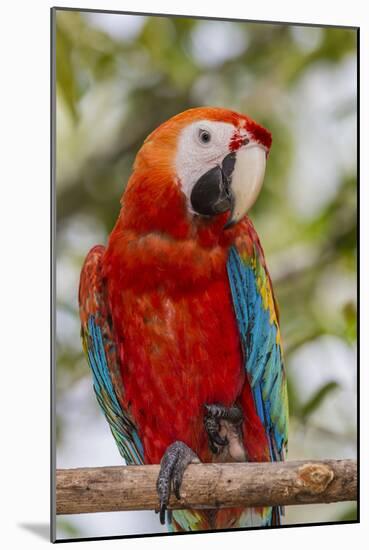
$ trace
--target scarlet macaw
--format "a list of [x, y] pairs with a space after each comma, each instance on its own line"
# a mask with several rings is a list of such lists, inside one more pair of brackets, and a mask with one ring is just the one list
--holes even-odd
[[[255, 201], [262, 185], [267, 158], [271, 144], [271, 133], [246, 116], [221, 108], [196, 108], [176, 115], [150, 134], [137, 155], [133, 171], [121, 201], [121, 210], [106, 247], [96, 245], [87, 256], [81, 273], [79, 298], [83, 345], [92, 372], [95, 393], [126, 464], [161, 463], [157, 486], [160, 503], [160, 520], [164, 523], [171, 487], [178, 496], [184, 470], [190, 462], [271, 461], [283, 460], [287, 443], [288, 410], [277, 306], [259, 237], [246, 213]], [[195, 530], [279, 524], [281, 509], [275, 508], [223, 509], [217, 511], [181, 510], [166, 515], [170, 530]]]

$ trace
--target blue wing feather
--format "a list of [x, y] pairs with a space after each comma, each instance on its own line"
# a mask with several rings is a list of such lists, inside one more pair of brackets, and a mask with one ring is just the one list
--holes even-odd
[[99, 404], [105, 415], [120, 452], [127, 464], [144, 464], [144, 454], [143, 447], [135, 427], [129, 417], [120, 404], [114, 389], [107, 361], [101, 328], [97, 323], [95, 318], [92, 314], [88, 319], [87, 344], [87, 357], [93, 376], [93, 380], [94, 390]]
[[[244, 354], [245, 367], [252, 392], [257, 413], [265, 429], [271, 461], [283, 460], [287, 443], [288, 426], [287, 421], [287, 398], [286, 383], [281, 346], [279, 340], [279, 330], [276, 311], [270, 310], [275, 308], [274, 299], [270, 303], [263, 301], [261, 285], [271, 284], [268, 275], [263, 271], [260, 278], [256, 268], [263, 269], [255, 245], [253, 251], [253, 257], [244, 258], [235, 247], [231, 248], [227, 264], [228, 275], [234, 307]], [[270, 514], [270, 520], [280, 524], [280, 515], [284, 513], [282, 507], [274, 507], [274, 514]]]
[[79, 299], [81, 322], [81, 331], [83, 346], [93, 377], [93, 385], [97, 400], [107, 420], [121, 455], [125, 460], [127, 464], [144, 464], [144, 450], [131, 414], [123, 406], [124, 387], [120, 372], [119, 358], [116, 351], [114, 329], [110, 320], [109, 310], [105, 287], [101, 273], [101, 259], [105, 249], [101, 245], [92, 249], [87, 256], [81, 274], [79, 294]]
[[287, 443], [287, 428], [285, 375], [284, 371], [281, 348], [278, 335], [279, 328], [276, 323], [272, 321], [270, 308], [264, 306], [262, 294], [258, 286], [257, 277], [253, 261], [245, 262], [235, 247], [231, 247], [227, 268], [234, 307], [244, 352], [245, 364], [253, 394], [256, 410], [265, 428], [269, 443], [269, 449], [271, 460], [282, 460], [284, 455], [284, 449]]

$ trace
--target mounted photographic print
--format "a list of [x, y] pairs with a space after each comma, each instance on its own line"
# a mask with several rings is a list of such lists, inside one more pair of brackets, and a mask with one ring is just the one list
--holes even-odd
[[180, 533], [277, 528], [358, 521], [357, 498], [357, 86], [358, 28], [54, 8], [52, 12], [52, 288], [53, 309], [52, 376], [52, 539], [58, 541]]

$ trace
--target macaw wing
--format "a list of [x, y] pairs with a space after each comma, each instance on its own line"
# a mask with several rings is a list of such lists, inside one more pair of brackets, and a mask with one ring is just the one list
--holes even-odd
[[143, 448], [133, 420], [127, 408], [124, 404], [124, 388], [120, 368], [112, 319], [107, 298], [106, 286], [101, 273], [101, 259], [104, 252], [104, 246], [95, 246], [87, 256], [81, 272], [79, 291], [79, 304], [81, 323], [81, 333], [84, 351], [93, 376], [93, 386], [99, 404], [104, 413], [116, 442], [120, 453], [125, 460], [127, 464], [142, 464], [144, 460]]
[[265, 262], [263, 251], [256, 233], [250, 222], [249, 231], [243, 236], [238, 238], [235, 245], [231, 249], [227, 264], [227, 268], [233, 302], [244, 353], [245, 367], [252, 392], [257, 413], [264, 426], [268, 442], [269, 452], [271, 461], [283, 460], [287, 446], [288, 434], [288, 407], [286, 381], [281, 344], [279, 326], [279, 315], [270, 277]]

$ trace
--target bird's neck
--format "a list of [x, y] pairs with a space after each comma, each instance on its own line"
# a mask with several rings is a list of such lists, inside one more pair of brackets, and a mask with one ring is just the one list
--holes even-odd
[[224, 226], [230, 213], [221, 214], [211, 217], [206, 217], [194, 215], [189, 212], [186, 198], [179, 186], [172, 178], [159, 173], [152, 172], [148, 174], [132, 175], [121, 201], [122, 206], [117, 224], [118, 231], [130, 231], [142, 236], [152, 233], [159, 233], [176, 240], [195, 240], [202, 247], [229, 246], [235, 238], [239, 232], [240, 228], [236, 226], [235, 228], [224, 230]]
[[164, 173], [156, 171], [137, 174], [133, 172], [121, 201], [122, 206], [119, 217], [118, 223], [121, 229], [135, 232], [141, 235], [152, 233], [163, 233], [175, 239], [187, 239], [191, 232], [191, 221], [188, 215], [185, 196], [177, 185]]

